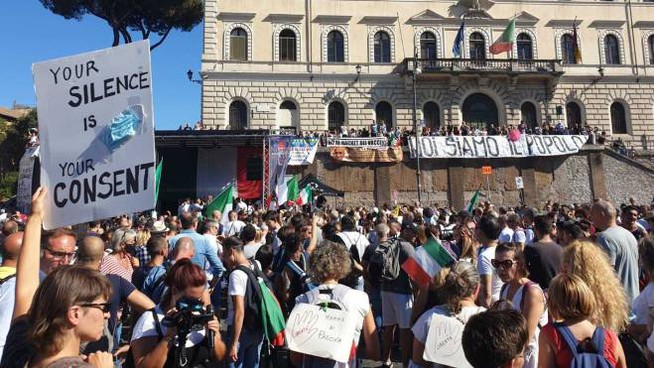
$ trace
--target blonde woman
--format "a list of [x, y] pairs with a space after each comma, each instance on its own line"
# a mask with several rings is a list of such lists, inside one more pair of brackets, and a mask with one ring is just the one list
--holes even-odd
[[625, 292], [611, 265], [605, 252], [593, 243], [585, 241], [574, 241], [564, 249], [561, 269], [562, 273], [572, 274], [580, 277], [588, 286], [594, 295], [602, 296], [602, 302], [598, 303], [596, 311], [591, 320], [597, 324], [615, 331], [621, 331], [627, 326], [629, 310]]

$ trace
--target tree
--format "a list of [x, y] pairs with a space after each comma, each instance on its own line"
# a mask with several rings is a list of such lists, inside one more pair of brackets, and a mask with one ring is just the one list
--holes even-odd
[[18, 170], [18, 165], [21, 158], [25, 151], [29, 138], [29, 129], [38, 127], [37, 118], [37, 114], [35, 108], [26, 115], [17, 120], [15, 123], [4, 123], [0, 128], [0, 180], [3, 179], [5, 174], [14, 171]]
[[151, 35], [155, 34], [159, 36], [159, 40], [151, 45], [151, 50], [162, 44], [168, 35], [173, 29], [186, 32], [190, 31], [202, 21], [203, 13], [203, 0], [39, 0], [45, 8], [56, 14], [60, 15], [67, 19], [81, 20], [83, 16], [89, 14], [106, 21], [113, 31], [113, 46], [120, 45], [121, 39], [125, 43], [131, 43], [133, 39], [133, 33], [140, 34], [142, 39], [149, 39]]

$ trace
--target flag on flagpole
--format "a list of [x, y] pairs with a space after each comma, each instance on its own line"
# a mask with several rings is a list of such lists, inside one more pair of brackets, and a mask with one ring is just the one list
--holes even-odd
[[578, 43], [577, 27], [576, 22], [576, 17], [573, 23], [573, 41], [572, 45], [575, 64], [580, 64], [582, 61], [582, 59]]
[[460, 58], [462, 57], [462, 51], [461, 46], [463, 42], [464, 38], [464, 36], [465, 20], [463, 20], [459, 29], [456, 36], [452, 50], [454, 56]]
[[512, 18], [500, 37], [490, 46], [489, 51], [492, 54], [498, 54], [504, 52], [508, 52], [513, 49], [513, 45], [515, 41], [515, 29], [516, 17]]
[[300, 193], [300, 196], [296, 203], [299, 205], [303, 205], [309, 203], [313, 203], [313, 194], [311, 185], [306, 185], [302, 190]]
[[421, 285], [427, 285], [440, 270], [454, 262], [455, 258], [444, 248], [436, 238], [431, 235], [423, 246], [417, 248], [414, 256], [407, 259], [401, 266], [411, 279]]
[[299, 184], [298, 180], [296, 176], [291, 177], [286, 179], [281, 186], [278, 186], [277, 191], [277, 201], [278, 205], [284, 204], [288, 201], [296, 201], [299, 197]]
[[155, 206], [158, 200], [160, 186], [163, 164], [163, 157], [157, 166], [155, 173]]
[[211, 202], [207, 206], [205, 210], [205, 217], [210, 218], [212, 217], [212, 213], [216, 210], [220, 210], [222, 215], [221, 222], [222, 224], [226, 224], [229, 220], [229, 212], [233, 209], [234, 191], [234, 183], [231, 183], [224, 187], [221, 191], [219, 195]]
[[480, 189], [478, 189], [474, 194], [470, 200], [469, 204], [467, 208], [467, 212], [470, 214], [472, 213], [475, 207], [476, 207], [479, 200], [480, 194]]

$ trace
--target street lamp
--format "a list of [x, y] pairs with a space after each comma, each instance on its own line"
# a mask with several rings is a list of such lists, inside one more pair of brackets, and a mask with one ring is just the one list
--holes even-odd
[[416, 175], [418, 195], [418, 202], [422, 206], [421, 197], [421, 193], [422, 189], [421, 182], [420, 149], [420, 144], [419, 139], [420, 135], [418, 127], [417, 114], [417, 76], [421, 74], [422, 72], [418, 65], [418, 61], [416, 53], [414, 52], [412, 76], [413, 92], [413, 126], [415, 135], [416, 149]]
[[202, 80], [200, 79], [193, 79], [193, 74], [194, 74], [192, 70], [190, 69], [189, 69], [186, 74], [187, 74], [187, 77], [190, 82], [193, 82], [198, 84], [202, 84]]

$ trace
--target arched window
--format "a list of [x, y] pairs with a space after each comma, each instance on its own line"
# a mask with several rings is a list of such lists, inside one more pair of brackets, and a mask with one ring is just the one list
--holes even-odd
[[290, 29], [285, 29], [280, 32], [279, 37], [279, 55], [280, 61], [297, 61], [296, 48], [296, 36], [294, 32]]
[[566, 64], [576, 64], [576, 60], [574, 54], [574, 41], [572, 35], [568, 34], [564, 34], [561, 38], [562, 62]]
[[486, 94], [480, 93], [474, 93], [465, 99], [462, 106], [463, 120], [470, 126], [474, 126], [480, 129], [489, 129], [492, 125], [495, 129], [498, 127], [499, 117], [497, 106], [494, 100]]
[[573, 102], [568, 102], [566, 105], [566, 120], [568, 128], [574, 128], [578, 125], [581, 126], [582, 124], [581, 108], [577, 103]]
[[243, 130], [247, 128], [248, 118], [248, 108], [245, 102], [239, 100], [235, 100], [230, 104], [229, 109], [229, 128], [232, 130]]
[[627, 127], [627, 123], [625, 109], [623, 105], [619, 102], [615, 102], [610, 106], [610, 111], [612, 130], [612, 134], [628, 134]]
[[620, 58], [619, 42], [617, 36], [610, 34], [605, 36], [604, 43], [604, 48], [605, 54], [606, 64], [612, 64], [616, 65], [621, 63]]
[[333, 131], [340, 132], [340, 129], [343, 125], [345, 121], [345, 109], [342, 103], [338, 101], [334, 101], [329, 104], [328, 109], [328, 130]]
[[298, 130], [300, 128], [299, 123], [299, 118], [298, 109], [296, 105], [293, 101], [286, 100], [281, 103], [279, 108], [278, 115], [278, 125], [281, 127], [294, 127]]
[[431, 32], [423, 32], [420, 37], [420, 59], [437, 59], [437, 46], [436, 39], [435, 35]]
[[423, 115], [425, 126], [433, 130], [438, 130], [441, 124], [440, 121], [440, 110], [438, 104], [432, 101], [428, 101], [423, 107]]
[[481, 60], [486, 59], [485, 46], [485, 40], [482, 34], [478, 32], [475, 32], [470, 35], [469, 39], [470, 57], [472, 59], [477, 59]]
[[538, 126], [536, 108], [534, 104], [530, 102], [524, 102], [521, 107], [521, 122], [525, 123], [528, 128], [533, 129]]
[[652, 65], [654, 65], [654, 34], [648, 37], [649, 55], [649, 63]]
[[391, 44], [390, 37], [387, 32], [382, 31], [378, 31], [374, 36], [374, 63], [391, 63]]
[[393, 109], [390, 103], [383, 101], [378, 102], [375, 108], [376, 116], [376, 122], [379, 126], [379, 124], [383, 124], [386, 126], [386, 130], [389, 131], [393, 129]]
[[241, 28], [234, 28], [230, 33], [230, 60], [247, 61], [248, 36], [246, 31]]
[[517, 58], [520, 60], [533, 60], [533, 49], [532, 40], [529, 35], [525, 33], [521, 33], [516, 37], [517, 43]]
[[344, 41], [343, 34], [340, 32], [335, 30], [328, 33], [327, 38], [327, 56], [328, 62], [344, 62]]

